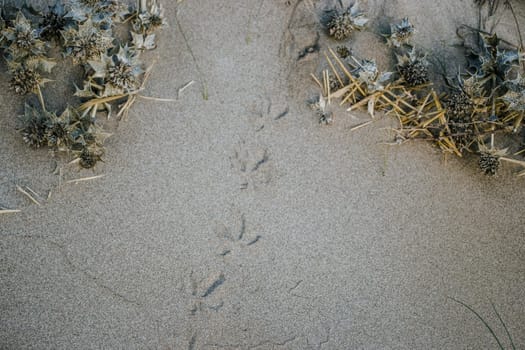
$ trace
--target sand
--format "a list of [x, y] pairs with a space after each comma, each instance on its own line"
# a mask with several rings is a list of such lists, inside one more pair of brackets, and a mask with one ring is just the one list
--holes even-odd
[[[444, 159], [438, 150], [422, 142], [393, 147], [382, 145], [392, 137], [383, 128], [392, 122], [383, 118], [369, 126], [350, 133], [350, 127], [370, 119], [363, 113], [346, 114], [338, 110], [333, 126], [320, 126], [316, 115], [308, 108], [305, 100], [318, 92], [308, 75], [320, 68], [321, 56], [315, 52], [297, 61], [299, 51], [315, 42], [319, 29], [315, 13], [320, 8], [305, 0], [215, 1], [185, 0], [178, 4], [164, 0], [169, 26], [162, 32], [154, 70], [145, 95], [172, 99], [183, 84], [196, 80], [174, 103], [140, 101], [108, 141], [105, 162], [93, 172], [66, 168], [67, 179], [104, 174], [102, 179], [57, 187], [56, 162], [45, 150], [29, 150], [14, 129], [22, 101], [4, 88], [0, 93], [0, 206], [22, 209], [21, 213], [0, 215], [0, 349], [497, 349], [497, 344], [477, 317], [448, 297], [454, 297], [471, 305], [486, 318], [506, 345], [510, 345], [490, 303], [497, 308], [519, 348], [525, 346], [525, 232], [523, 179], [514, 177], [510, 167], [494, 178], [480, 175], [475, 159]], [[471, 1], [368, 0], [361, 3], [371, 14], [373, 28], [408, 15], [418, 30], [416, 41], [422, 46], [444, 54], [449, 65], [456, 65], [455, 26], [478, 23]], [[384, 68], [390, 63], [380, 37], [365, 31], [354, 38], [351, 45], [362, 58], [373, 54]], [[16, 190], [16, 185], [28, 186], [45, 197], [51, 191], [51, 200], [38, 207]], [[512, 23], [505, 14], [499, 26], [512, 34]], [[8, 78], [2, 68], [0, 84], [6, 86]], [[322, 47], [335, 44], [321, 35]], [[203, 100], [203, 85], [208, 89], [208, 100]], [[193, 56], [183, 40], [182, 27]], [[525, 9], [517, 11], [522, 21]]]

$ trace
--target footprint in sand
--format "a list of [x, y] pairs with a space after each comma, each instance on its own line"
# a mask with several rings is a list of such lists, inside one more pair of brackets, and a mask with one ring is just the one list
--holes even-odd
[[243, 249], [254, 245], [258, 243], [262, 236], [250, 233], [247, 227], [245, 215], [241, 213], [237, 213], [232, 217], [236, 218], [235, 222], [230, 225], [218, 224], [215, 230], [216, 235], [222, 242], [218, 255], [222, 257], [226, 257], [233, 253], [237, 249]]
[[240, 189], [245, 190], [251, 188], [256, 189], [269, 184], [272, 179], [273, 168], [270, 163], [270, 154], [268, 148], [264, 147], [251, 146], [247, 145], [245, 141], [241, 141], [234, 148], [233, 154], [230, 158], [232, 168], [237, 172], [240, 177]]

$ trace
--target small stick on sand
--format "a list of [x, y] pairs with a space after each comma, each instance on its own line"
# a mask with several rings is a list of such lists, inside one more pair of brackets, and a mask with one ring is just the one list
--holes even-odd
[[354, 131], [367, 126], [371, 124], [372, 122], [373, 124], [373, 120], [372, 120], [365, 122], [357, 125], [351, 128], [350, 127], [350, 131]]
[[72, 183], [76, 184], [82, 182], [90, 181], [95, 180], [100, 178], [105, 177], [105, 174], [101, 174], [103, 175], [100, 175], [89, 177], [80, 178], [66, 181], [65, 184], [72, 184]]
[[150, 100], [160, 102], [175, 102], [176, 100], [177, 99], [172, 99], [158, 98], [147, 96], [141, 95], [137, 95], [137, 97], [147, 100]]
[[40, 202], [39, 202], [29, 193], [21, 187], [18, 185], [17, 184], [16, 188], [18, 191], [26, 196], [35, 204], [39, 206], [41, 206]]
[[21, 212], [21, 210], [15, 209], [0, 209], [0, 214], [8, 214], [17, 213]]
[[319, 86], [321, 90], [323, 89], [323, 85], [321, 83], [313, 73], [310, 74], [310, 75]]
[[341, 86], [344, 86], [343, 80], [341, 78], [339, 74], [335, 68], [329, 57], [325, 51], [324, 55], [328, 63], [337, 79]]
[[189, 87], [195, 83], [196, 82], [192, 80], [192, 81], [189, 82], [185, 84], [185, 85], [178, 89], [177, 95], [177, 99], [179, 98], [181, 93]]

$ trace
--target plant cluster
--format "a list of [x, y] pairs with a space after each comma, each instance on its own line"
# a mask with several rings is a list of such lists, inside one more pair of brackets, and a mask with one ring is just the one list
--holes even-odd
[[[165, 24], [162, 7], [154, 0], [140, 0], [136, 7], [125, 5], [117, 0], [65, 0], [59, 1], [45, 11], [39, 11], [27, 5], [16, 8], [4, 6], [0, 13], [0, 45], [10, 77], [9, 85], [14, 93], [26, 96], [25, 112], [20, 118], [20, 132], [25, 142], [35, 148], [48, 147], [53, 151], [72, 155], [82, 168], [92, 168], [101, 160], [105, 152], [104, 141], [109, 135], [102, 130], [98, 118], [102, 112], [107, 118], [111, 116], [112, 106], [117, 105], [119, 116], [127, 112], [141, 89], [145, 76], [145, 69], [139, 57], [142, 52], [156, 48], [155, 32]], [[50, 82], [56, 65], [62, 65], [66, 63], [82, 67], [83, 77], [82, 88], [76, 87], [75, 95], [83, 102], [78, 106], [70, 105], [60, 112], [47, 110], [45, 100], [45, 85]], [[30, 95], [38, 96], [39, 105], [30, 105]], [[126, 35], [117, 35], [117, 27], [126, 31]], [[62, 52], [57, 57], [56, 51]]]
[[[394, 72], [379, 72], [374, 60], [359, 60], [338, 48], [337, 53], [329, 48], [330, 55], [326, 55], [330, 69], [323, 72], [322, 80], [315, 79], [322, 91], [321, 99], [329, 101], [334, 98], [340, 98], [340, 105], [349, 104], [348, 111], [367, 106], [369, 114], [373, 116], [375, 111], [382, 111], [396, 116], [400, 122], [400, 128], [395, 130], [397, 143], [415, 139], [431, 140], [445, 152], [459, 156], [469, 153], [479, 155], [479, 168], [487, 175], [496, 175], [502, 160], [525, 167], [525, 163], [519, 156], [524, 150], [509, 154], [510, 146], [523, 148], [524, 142], [515, 140], [523, 137], [523, 126], [525, 114], [525, 77], [524, 64], [525, 54], [516, 46], [504, 45], [497, 35], [473, 30], [479, 37], [479, 46], [466, 48], [465, 53], [471, 64], [454, 77], [446, 77], [448, 87], [445, 91], [437, 92], [432, 83], [427, 58], [409, 42], [416, 30], [408, 19], [404, 19], [390, 26], [391, 33], [385, 35], [387, 44], [392, 48], [397, 61]], [[504, 148], [500, 144], [511, 145]]]

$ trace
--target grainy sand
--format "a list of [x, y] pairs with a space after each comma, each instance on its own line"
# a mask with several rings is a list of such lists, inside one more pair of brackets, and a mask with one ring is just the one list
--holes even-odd
[[[322, 127], [304, 101], [318, 92], [308, 75], [318, 69], [322, 57], [316, 52], [297, 62], [298, 51], [313, 43], [319, 30], [315, 14], [320, 9], [306, 0], [212, 1], [186, 0], [179, 4], [165, 0], [166, 16], [171, 25], [161, 33], [157, 62], [146, 93], [150, 96], [172, 98], [187, 81], [197, 81], [173, 103], [140, 101], [108, 141], [106, 161], [95, 173], [66, 170], [68, 179], [105, 173], [104, 179], [57, 188], [56, 163], [45, 150], [29, 150], [14, 129], [22, 101], [4, 88], [0, 89], [0, 206], [23, 209], [21, 213], [0, 216], [0, 349], [495, 349], [497, 345], [477, 317], [446, 297], [451, 296], [470, 304], [486, 318], [504, 341], [506, 336], [492, 309], [493, 302], [519, 347], [525, 346], [525, 232], [523, 179], [513, 177], [508, 167], [497, 179], [480, 175], [474, 159], [444, 161], [439, 151], [427, 144], [416, 143], [394, 148], [380, 144], [392, 137], [382, 128], [391, 122], [386, 118], [352, 133], [349, 128], [369, 118], [362, 113], [347, 115], [337, 110], [334, 126]], [[478, 23], [471, 1], [441, 0], [362, 1], [371, 16], [373, 32], [383, 23], [408, 16], [418, 30], [416, 43], [443, 55], [448, 66], [456, 65], [458, 53], [451, 45], [458, 42], [454, 34], [457, 25]], [[390, 63], [380, 37], [365, 31], [351, 40], [354, 53], [360, 57], [375, 56], [384, 68]], [[16, 184], [28, 186], [45, 197], [51, 189], [51, 200], [40, 208], [16, 191]], [[498, 27], [514, 41], [512, 23], [506, 14]], [[202, 100], [202, 81], [208, 86], [209, 100]], [[2, 65], [0, 83], [5, 88], [8, 78]], [[183, 29], [194, 56], [190, 54], [179, 29]], [[322, 48], [335, 44], [321, 35]], [[525, 11], [522, 5], [518, 10], [520, 21]]]

